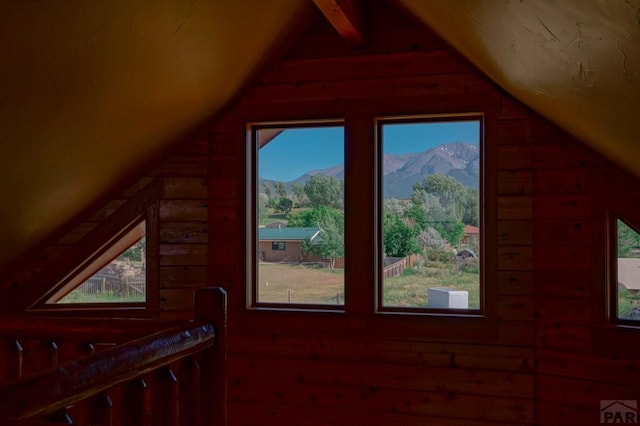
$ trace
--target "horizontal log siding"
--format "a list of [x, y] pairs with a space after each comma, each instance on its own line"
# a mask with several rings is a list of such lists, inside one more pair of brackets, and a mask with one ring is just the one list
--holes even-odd
[[122, 316], [139, 316], [157, 318], [180, 319], [193, 317], [193, 301], [195, 290], [209, 285], [207, 269], [209, 236], [208, 211], [209, 186], [208, 171], [208, 141], [204, 136], [182, 144], [159, 165], [148, 172], [111, 200], [106, 200], [101, 207], [81, 221], [44, 252], [0, 282], [0, 287], [5, 289], [11, 294], [13, 289], [26, 286], [53, 267], [79, 241], [100, 224], [110, 219], [110, 215], [155, 178], [161, 181], [162, 195], [158, 203], [158, 223], [153, 232], [157, 232], [159, 257], [149, 262], [149, 269], [156, 267], [158, 274], [149, 274], [148, 279], [159, 281], [150, 287], [159, 289], [159, 293], [149, 295], [160, 300], [152, 310], [121, 313], [111, 312], [107, 315]]
[[541, 424], [595, 424], [599, 422], [600, 400], [639, 399], [640, 368], [639, 333], [628, 333], [621, 338], [620, 331], [607, 324], [605, 312], [605, 291], [607, 283], [605, 272], [605, 210], [617, 204], [636, 205], [640, 200], [634, 192], [639, 182], [630, 178], [579, 142], [541, 119], [532, 119], [534, 179], [533, 199], [534, 265], [533, 283], [534, 291], [534, 314], [536, 318], [536, 387], [537, 421]]
[[[211, 128], [211, 169], [221, 171], [210, 179], [210, 263], [213, 271], [225, 271], [230, 299], [229, 326], [229, 423], [236, 425], [308, 424], [423, 424], [429, 419], [443, 425], [533, 424], [535, 419], [533, 359], [534, 326], [533, 309], [532, 144], [528, 114], [428, 32], [414, 29], [391, 9], [372, 16], [372, 44], [367, 50], [343, 52], [343, 41], [334, 37], [329, 27], [316, 30], [275, 67]], [[340, 117], [364, 108], [384, 114], [391, 112], [390, 104], [409, 113], [490, 110], [494, 142], [505, 148], [519, 150], [519, 154], [499, 157], [500, 151], [494, 152], [491, 167], [499, 162], [500, 168], [487, 176], [501, 177], [494, 209], [504, 203], [512, 206], [500, 233], [496, 264], [503, 279], [498, 282], [495, 328], [443, 319], [409, 325], [401, 318], [368, 318], [357, 315], [300, 313], [254, 312], [245, 310], [244, 249], [244, 192], [234, 196], [212, 189], [217, 182], [225, 182], [234, 189], [242, 185], [245, 162], [245, 121], [276, 116], [282, 119]], [[218, 204], [223, 212], [243, 213], [234, 215], [215, 211]], [[218, 251], [228, 252], [230, 256], [217, 256]], [[231, 233], [236, 239], [224, 238]]]
[[[328, 27], [317, 27], [198, 137], [181, 143], [172, 155], [147, 176], [161, 175], [165, 193], [159, 207], [161, 317], [193, 317], [193, 293], [198, 286], [221, 285], [229, 292], [229, 425], [317, 424], [489, 425], [498, 424], [597, 424], [600, 399], [636, 399], [640, 372], [637, 333], [623, 334], [606, 326], [604, 316], [603, 213], [612, 187], [628, 198], [627, 203], [639, 205], [638, 183], [581, 144], [502, 92], [430, 33], [376, 2], [371, 17], [369, 47], [353, 51]], [[488, 111], [491, 145], [487, 166], [493, 185], [487, 200], [497, 219], [491, 239], [496, 252], [486, 279], [494, 286], [495, 309], [491, 328], [454, 318], [409, 322], [387, 316], [368, 317], [339, 314], [256, 312], [245, 309], [245, 178], [246, 120], [277, 116], [281, 119], [331, 118], [362, 114], [364, 110], [383, 114]], [[25, 284], [107, 216], [108, 212], [128, 197], [122, 195], [82, 223], [26, 267], [5, 280], [2, 288]], [[25, 363], [29, 361], [31, 342], [25, 342]]]
[[[237, 171], [243, 167], [244, 120], [267, 116], [262, 110], [269, 110], [282, 119], [347, 116], [362, 108], [386, 113], [396, 98], [403, 98], [408, 112], [416, 113], [417, 105], [424, 104], [425, 112], [456, 111], [456, 105], [478, 105], [478, 110], [495, 109], [492, 139], [495, 151], [488, 156], [488, 166], [494, 169], [496, 182], [494, 198], [497, 214], [495, 270], [488, 271], [488, 279], [497, 282], [497, 336], [479, 329], [476, 338], [459, 338], [433, 329], [422, 335], [418, 324], [413, 339], [401, 331], [402, 323], [376, 318], [377, 334], [363, 324], [364, 318], [330, 320], [310, 314], [285, 315], [244, 311], [243, 242], [234, 248], [237, 274], [226, 275], [231, 296], [229, 387], [232, 424], [304, 423], [309, 424], [423, 424], [428, 417], [439, 424], [553, 424], [598, 423], [599, 399], [634, 398], [633, 386], [638, 384], [638, 357], [616, 357], [596, 348], [596, 341], [607, 340], [603, 316], [593, 317], [594, 305], [602, 303], [604, 280], [594, 262], [600, 261], [602, 219], [594, 210], [601, 197], [592, 184], [604, 170], [615, 177], [619, 172], [604, 159], [488, 83], [437, 40], [425, 33], [395, 28], [393, 13], [388, 13], [381, 28], [372, 24], [372, 43], [368, 50], [346, 53], [329, 30], [317, 30], [286, 57], [217, 124], [222, 142], [235, 133], [237, 150], [228, 147], [219, 161], [237, 160]], [[227, 210], [244, 211], [245, 205], [231, 206], [227, 198], [216, 200]], [[241, 215], [235, 229], [240, 233], [245, 229]], [[635, 190], [633, 180], [621, 193]], [[303, 323], [298, 327], [286, 327], [293, 321]], [[399, 40], [390, 35], [397, 31], [403, 35]], [[217, 267], [228, 272], [229, 264]]]

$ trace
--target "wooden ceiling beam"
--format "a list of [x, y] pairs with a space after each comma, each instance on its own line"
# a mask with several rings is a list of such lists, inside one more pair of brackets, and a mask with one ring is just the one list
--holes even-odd
[[334, 28], [348, 43], [354, 47], [363, 47], [366, 43], [366, 29], [365, 8], [362, 0], [312, 0], [315, 4]]

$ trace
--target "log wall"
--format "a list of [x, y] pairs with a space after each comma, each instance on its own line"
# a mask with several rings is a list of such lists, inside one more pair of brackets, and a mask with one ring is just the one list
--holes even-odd
[[[427, 30], [381, 2], [372, 8], [369, 46], [354, 51], [319, 17], [317, 26], [220, 117], [213, 121], [198, 137], [184, 141], [166, 161], [143, 177], [161, 176], [164, 192], [160, 203], [159, 310], [151, 315], [172, 318], [193, 317], [193, 293], [198, 286], [221, 285], [229, 292], [228, 380], [230, 425], [317, 424], [487, 425], [492, 424], [598, 424], [600, 400], [640, 398], [640, 333], [618, 329], [608, 324], [605, 313], [605, 228], [607, 207], [617, 205], [634, 206], [640, 201], [638, 182], [581, 143], [503, 92]], [[346, 117], [364, 123], [376, 115], [484, 111], [486, 116], [487, 190], [487, 269], [488, 308], [486, 318], [411, 318], [373, 314], [369, 300], [360, 301], [355, 312], [332, 313], [260, 311], [245, 309], [245, 211], [246, 123], [250, 121]], [[25, 285], [95, 223], [106, 219], [114, 199], [105, 209], [80, 224], [29, 267], [21, 269], [2, 285], [5, 290]], [[372, 287], [371, 272], [347, 285], [356, 288]]]

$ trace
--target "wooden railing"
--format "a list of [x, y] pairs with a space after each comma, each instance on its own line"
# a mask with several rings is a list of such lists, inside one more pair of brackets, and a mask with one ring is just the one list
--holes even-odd
[[222, 289], [210, 288], [199, 291], [196, 298], [197, 320], [182, 323], [148, 320], [17, 317], [1, 318], [0, 342], [5, 343], [0, 352], [5, 369], [5, 383], [0, 386], [0, 424], [27, 425], [34, 421], [65, 424], [108, 425], [224, 425], [226, 421], [225, 349], [226, 295]]

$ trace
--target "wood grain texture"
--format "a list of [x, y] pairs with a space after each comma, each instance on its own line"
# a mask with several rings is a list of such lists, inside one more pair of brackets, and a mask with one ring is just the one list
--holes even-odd
[[[11, 383], [0, 388], [1, 400], [0, 417], [11, 419], [22, 419], [55, 411], [96, 394], [116, 384], [138, 377], [144, 373], [211, 346], [214, 338], [214, 331], [212, 325], [194, 325], [188, 328], [175, 328], [159, 332], [151, 335], [77, 361], [72, 361], [58, 368], [33, 375], [18, 382]], [[38, 395], [38, 401], [31, 400], [30, 395]]]
[[[229, 314], [226, 383], [229, 392], [228, 419], [234, 425], [306, 424], [509, 425], [556, 424], [591, 424], [597, 421], [599, 399], [638, 398], [633, 386], [640, 382], [639, 332], [612, 326], [606, 312], [605, 218], [611, 210], [639, 223], [640, 184], [574, 138], [506, 94], [426, 28], [420, 27], [386, 2], [372, 2], [367, 48], [352, 50], [328, 23], [320, 21], [298, 40], [284, 58], [258, 77], [255, 83], [199, 135], [183, 142], [145, 178], [160, 176], [165, 194], [159, 202], [158, 247], [160, 310], [154, 317], [182, 319], [198, 316], [197, 290], [214, 282], [228, 292]], [[375, 312], [374, 221], [375, 195], [359, 188], [371, 189], [376, 173], [370, 166], [376, 144], [373, 119], [391, 115], [461, 113], [485, 113], [485, 252], [486, 317], [472, 318], [383, 314]], [[347, 312], [289, 312], [247, 309], [246, 211], [250, 210], [246, 196], [246, 123], [309, 119], [345, 119], [347, 124], [348, 208], [354, 210], [348, 219]], [[32, 264], [6, 279], [5, 287], [26, 286], [74, 247], [130, 196], [121, 194], [106, 202], [105, 207], [34, 259]], [[46, 330], [36, 339], [7, 337], [0, 358], [12, 367], [23, 361], [25, 371], [49, 365], [51, 358], [48, 335], [58, 337], [60, 330]], [[179, 383], [191, 383], [194, 369], [215, 382], [222, 378], [204, 366], [202, 356], [174, 371]], [[105, 418], [123, 415], [122, 391], [93, 397]], [[76, 350], [57, 340], [59, 362]], [[213, 387], [204, 387], [198, 403], [206, 405]], [[15, 338], [20, 338], [22, 353], [15, 350]]]

